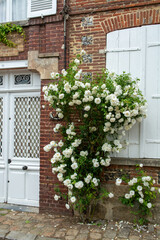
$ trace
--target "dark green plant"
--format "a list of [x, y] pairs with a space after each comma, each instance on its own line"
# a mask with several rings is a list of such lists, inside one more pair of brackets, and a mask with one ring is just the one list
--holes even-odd
[[[129, 193], [126, 193], [124, 196], [120, 197], [120, 201], [124, 204], [129, 206], [135, 210], [130, 212], [139, 218], [138, 219], [138, 223], [141, 225], [149, 223], [147, 218], [152, 215], [152, 208], [154, 208], [154, 201], [156, 198], [156, 194], [159, 190], [155, 187], [154, 188], [155, 181], [152, 177], [147, 175], [145, 171], [142, 169], [143, 165], [144, 164], [139, 164], [141, 165], [137, 165], [136, 172], [137, 177], [132, 178], [134, 179], [129, 179], [125, 177], [122, 177], [122, 180], [126, 182], [129, 186]], [[137, 210], [134, 209], [138, 208], [137, 209]], [[136, 223], [136, 218], [135, 221]]]
[[20, 34], [25, 40], [25, 35], [24, 31], [22, 27], [18, 25], [9, 23], [5, 23], [7, 24], [0, 24], [0, 42], [1, 42], [7, 46], [10, 47], [16, 47], [16, 44], [10, 40], [8, 38], [8, 34], [12, 33], [16, 33]]

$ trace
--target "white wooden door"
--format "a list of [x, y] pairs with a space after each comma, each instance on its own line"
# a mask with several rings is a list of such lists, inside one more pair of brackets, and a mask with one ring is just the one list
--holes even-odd
[[160, 158], [160, 80], [159, 82], [160, 76], [160, 25], [152, 25], [150, 26], [146, 26], [115, 31], [108, 34], [107, 37], [107, 43], [106, 66], [109, 70], [115, 72], [119, 74], [123, 72], [123, 71], [130, 72], [133, 77], [137, 77], [141, 79], [140, 83], [140, 87], [144, 95], [146, 96], [148, 104], [148, 117], [144, 120], [142, 124], [136, 124], [131, 131], [128, 132], [127, 138], [130, 144], [126, 149], [119, 154], [117, 154], [118, 157], [149, 158]]
[[24, 205], [35, 206], [39, 205], [39, 164], [40, 130], [40, 80], [38, 74], [26, 73], [17, 73], [4, 73], [3, 75], [5, 80], [6, 80], [4, 89], [0, 88], [0, 102], [3, 95], [3, 101], [4, 101], [0, 108], [3, 109], [0, 114], [3, 115], [6, 124], [0, 129], [0, 133], [2, 136], [0, 143], [0, 152], [2, 156], [2, 161], [0, 158], [0, 177], [2, 180], [0, 184], [0, 196], [3, 195], [0, 199], [1, 202], [5, 202]]

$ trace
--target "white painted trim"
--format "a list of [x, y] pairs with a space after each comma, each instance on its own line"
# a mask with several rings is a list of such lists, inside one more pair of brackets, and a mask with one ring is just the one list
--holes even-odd
[[[10, 89], [9, 90], [7, 89], [0, 89], [0, 93], [24, 93], [27, 92], [25, 93], [32, 92], [38, 92], [39, 93], [40, 92], [40, 88], [33, 89], [29, 88], [25, 89], [12, 89], [14, 90]], [[40, 97], [40, 94], [39, 95]]]
[[15, 61], [0, 61], [0, 69], [13, 69], [18, 68], [16, 69], [21, 68], [27, 68], [28, 66], [28, 61], [26, 60], [17, 60]]
[[47, 9], [42, 10], [32, 11], [31, 7], [32, 3], [32, 0], [28, 0], [28, 4], [27, 15], [28, 18], [40, 17], [43, 18], [43, 16], [53, 15], [56, 14], [57, 10], [57, 0], [52, 0], [52, 7]]

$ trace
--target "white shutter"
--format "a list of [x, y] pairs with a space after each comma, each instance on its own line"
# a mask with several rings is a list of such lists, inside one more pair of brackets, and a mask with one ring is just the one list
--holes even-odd
[[[141, 33], [140, 28], [136, 28], [132, 29], [129, 29], [121, 30], [109, 33], [107, 36], [107, 46], [106, 67], [112, 72], [117, 72], [115, 73], [120, 74], [124, 71], [127, 73], [131, 73], [133, 77], [139, 77], [139, 78], [143, 75], [141, 74], [142, 64], [142, 60], [141, 37]], [[130, 145], [126, 149], [121, 151], [117, 156], [120, 157], [130, 157], [130, 158], [134, 157], [138, 158], [140, 154], [139, 151], [140, 138], [139, 135], [139, 125], [138, 123], [128, 132], [126, 132], [126, 138], [128, 142], [129, 140]]]
[[56, 14], [57, 8], [57, 0], [28, 0], [28, 18], [40, 17], [43, 16]]
[[139, 157], [144, 158], [160, 158], [160, 80], [160, 25], [149, 25], [151, 26], [146, 26], [122, 30], [112, 32], [107, 35], [107, 46], [106, 67], [111, 71], [121, 74], [123, 71], [130, 72], [132, 76], [137, 77], [141, 79], [140, 83], [140, 87], [142, 91], [146, 96], [148, 104], [148, 114], [147, 118], [143, 121], [141, 125], [136, 124], [128, 133], [127, 137], [130, 143], [128, 148], [116, 156], [121, 157], [131, 157], [135, 158]]
[[152, 26], [147, 26], [146, 31], [146, 57], [147, 55], [146, 62], [146, 96], [148, 104], [148, 115], [145, 121], [144, 122], [145, 145], [144, 152], [144, 157], [149, 158], [160, 158], [160, 25], [150, 25]]

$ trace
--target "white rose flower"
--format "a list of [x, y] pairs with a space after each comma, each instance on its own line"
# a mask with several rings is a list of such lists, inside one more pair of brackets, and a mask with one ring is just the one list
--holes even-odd
[[74, 203], [76, 202], [76, 197], [72, 196], [70, 199], [71, 202]]
[[133, 184], [134, 184], [132, 180], [131, 179], [128, 183], [129, 186], [133, 186]]
[[123, 113], [125, 117], [130, 117], [131, 115], [129, 111], [124, 111]]
[[79, 189], [83, 188], [84, 184], [82, 181], [77, 182], [75, 183], [75, 187]]
[[109, 193], [108, 197], [111, 198], [115, 197], [114, 196], [114, 194], [113, 193]]
[[59, 147], [62, 147], [64, 144], [62, 140], [60, 140], [60, 142], [58, 144]]
[[58, 201], [60, 197], [61, 196], [59, 196], [55, 194], [54, 197], [55, 201]]
[[104, 84], [100, 86], [102, 87], [100, 88], [105, 89], [106, 88], [106, 84]]
[[87, 118], [88, 116], [88, 114], [84, 114], [84, 118]]
[[86, 53], [86, 51], [82, 49], [80, 53], [80, 55], [85, 55]]
[[115, 119], [119, 119], [121, 116], [120, 112], [119, 114], [118, 112], [115, 117], [117, 118]]
[[93, 165], [95, 168], [99, 167], [99, 162], [94, 162]]
[[151, 181], [151, 177], [149, 176], [147, 176], [146, 179], [146, 181]]
[[80, 78], [80, 74], [78, 72], [75, 76], [75, 79], [79, 80]]
[[64, 77], [67, 75], [67, 71], [64, 69], [61, 71]]
[[142, 191], [142, 186], [138, 185], [140, 186], [137, 186], [137, 190], [140, 191]]
[[97, 104], [100, 104], [101, 103], [101, 99], [99, 98], [95, 98], [94, 102]]
[[47, 145], [43, 148], [45, 152], [49, 152], [51, 150], [52, 146], [49, 144]]
[[151, 189], [151, 191], [155, 191], [155, 187], [151, 187], [150, 191]]
[[138, 192], [142, 199], [143, 197], [144, 199], [144, 193], [143, 195], [142, 191], [140, 191]]
[[98, 180], [95, 178], [93, 178], [92, 181], [96, 187], [97, 185], [98, 187]]
[[144, 201], [142, 198], [139, 198], [139, 202], [142, 204]]
[[143, 166], [143, 164], [138, 165], [142, 168]]
[[56, 73], [54, 72], [51, 73], [51, 78], [53, 78], [54, 80]]
[[109, 152], [113, 149], [112, 148], [110, 144], [106, 143], [104, 145], [103, 143], [102, 150], [102, 151], [107, 152], [105, 151]]
[[58, 117], [61, 119], [65, 116], [61, 113], [58, 113]]
[[63, 184], [66, 186], [69, 186], [67, 185], [71, 184], [71, 180], [69, 179], [65, 179], [67, 180], [64, 180]]
[[116, 119], [114, 118], [110, 118], [110, 122], [115, 122]]
[[111, 105], [109, 108], [108, 106], [108, 111], [112, 112], [113, 111], [113, 107]]
[[65, 204], [66, 209], [69, 209], [70, 208], [69, 204]]
[[68, 106], [69, 105], [70, 106], [74, 106], [74, 102], [69, 102]]
[[67, 185], [68, 189], [72, 190], [73, 189], [73, 185], [72, 184], [68, 184], [68, 187]]
[[86, 178], [84, 178], [84, 180], [88, 185], [90, 183], [90, 179]]
[[73, 66], [72, 68], [75, 72], [77, 70], [77, 66]]
[[74, 60], [74, 61], [77, 65], [80, 64], [80, 61], [77, 59]]
[[77, 175], [77, 173], [73, 173], [75, 174], [71, 175], [71, 179], [74, 180], [76, 179]]
[[86, 88], [90, 88], [91, 84], [89, 83], [85, 83], [85, 86]]
[[81, 150], [80, 155], [85, 157], [86, 156], [88, 155], [88, 151], [82, 151]]
[[128, 199], [132, 198], [131, 197], [130, 194], [125, 194], [125, 198]]
[[57, 147], [57, 143], [55, 141], [51, 141], [50, 143], [51, 147]]
[[118, 178], [117, 177], [115, 185], [116, 183], [117, 187], [118, 185], [119, 187], [122, 182], [122, 179]]
[[132, 179], [133, 183], [137, 183], [137, 178], [134, 178]]
[[78, 165], [75, 161], [71, 166], [72, 169], [74, 170], [78, 168]]
[[44, 92], [48, 90], [48, 87], [47, 86], [43, 86], [42, 91]]
[[64, 98], [64, 94], [59, 94], [59, 99], [63, 99]]
[[132, 196], [136, 195], [135, 194], [135, 191], [131, 190], [129, 194]]
[[88, 105], [84, 107], [84, 109], [85, 111], [89, 111], [91, 107]]
[[148, 203], [147, 206], [148, 208], [152, 208], [152, 204], [150, 203]]

